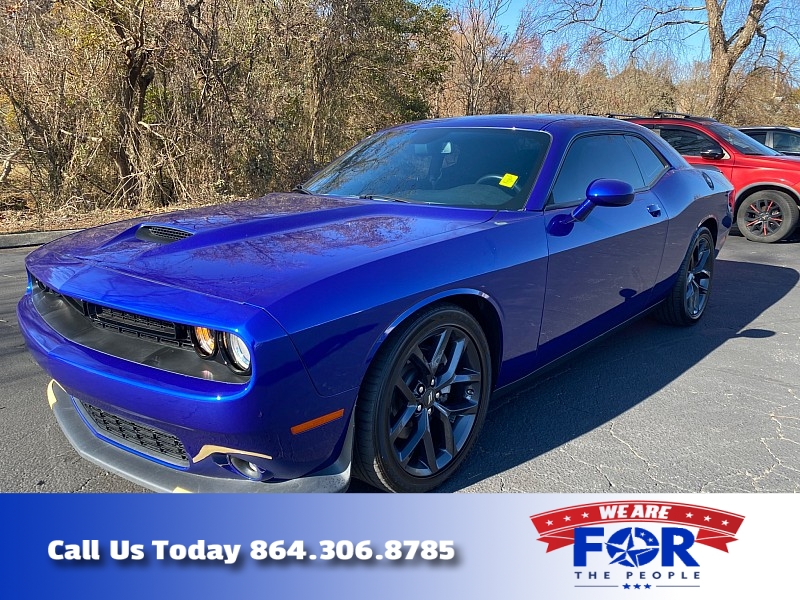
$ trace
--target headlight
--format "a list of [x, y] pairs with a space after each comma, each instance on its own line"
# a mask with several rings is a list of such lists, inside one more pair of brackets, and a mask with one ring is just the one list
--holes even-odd
[[249, 371], [251, 363], [251, 358], [249, 350], [243, 340], [239, 337], [230, 333], [225, 333], [223, 337], [226, 353], [233, 366], [240, 371]]
[[203, 358], [209, 358], [215, 355], [217, 348], [217, 336], [215, 331], [204, 327], [194, 327], [192, 330], [192, 337], [196, 352]]

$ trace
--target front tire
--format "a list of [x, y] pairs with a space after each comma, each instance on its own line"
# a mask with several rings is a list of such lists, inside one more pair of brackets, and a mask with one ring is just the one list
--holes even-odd
[[395, 331], [378, 353], [363, 382], [356, 409], [355, 455], [357, 476], [373, 486], [392, 492], [426, 492], [440, 485], [456, 471], [473, 445], [486, 417], [492, 381], [490, 349], [480, 325], [469, 313], [454, 305], [440, 305], [425, 310], [399, 331]]
[[715, 257], [715, 251], [713, 238], [708, 228], [700, 227], [695, 234], [679, 271], [677, 279], [669, 295], [656, 309], [655, 316], [663, 322], [673, 325], [686, 326], [696, 324], [703, 315], [707, 307], [713, 276]]
[[737, 212], [737, 227], [744, 237], [751, 241], [770, 243], [779, 241], [790, 235], [794, 230], [800, 216], [800, 209], [793, 199], [785, 193], [773, 190], [764, 190], [752, 194], [743, 201]]

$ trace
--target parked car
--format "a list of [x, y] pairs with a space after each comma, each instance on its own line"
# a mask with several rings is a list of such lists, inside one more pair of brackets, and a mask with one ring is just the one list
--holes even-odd
[[53, 378], [47, 394], [61, 428], [82, 457], [153, 490], [254, 492], [343, 490], [352, 473], [385, 491], [421, 492], [436, 488], [460, 466], [480, 431], [493, 395], [652, 307], [663, 321], [677, 325], [694, 325], [707, 310], [716, 254], [729, 234], [731, 186], [721, 174], [693, 169], [661, 138], [632, 123], [596, 117], [506, 115], [435, 120], [402, 125], [370, 136], [291, 193], [274, 193], [260, 199], [133, 220], [83, 231], [41, 247], [26, 258], [29, 288], [17, 307], [20, 327], [33, 357]]
[[751, 137], [760, 143], [783, 154], [793, 156], [800, 156], [800, 131], [792, 128], [780, 126], [759, 126], [757, 127], [741, 127], [738, 129]]
[[710, 118], [662, 112], [651, 118], [636, 117], [629, 120], [646, 127], [659, 135], [679, 151], [690, 164], [701, 167], [717, 167], [732, 183], [735, 190], [734, 215], [739, 230], [748, 240], [768, 243], [780, 241], [791, 235], [800, 218], [800, 160], [782, 154], [761, 144], [734, 128]]

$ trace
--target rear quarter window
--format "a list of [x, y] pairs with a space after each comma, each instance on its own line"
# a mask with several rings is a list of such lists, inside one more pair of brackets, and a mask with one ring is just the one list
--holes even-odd
[[654, 183], [665, 169], [667, 164], [663, 157], [654, 150], [645, 141], [638, 137], [629, 135], [625, 136], [628, 143], [639, 167], [645, 184], [648, 187]]

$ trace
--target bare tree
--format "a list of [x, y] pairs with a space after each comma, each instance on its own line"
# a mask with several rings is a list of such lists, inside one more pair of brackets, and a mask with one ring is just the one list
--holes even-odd
[[525, 21], [521, 21], [512, 33], [501, 26], [500, 19], [509, 9], [511, 0], [461, 0], [452, 11], [454, 57], [452, 79], [463, 107], [463, 112], [470, 115], [504, 108], [508, 110], [508, 106], [503, 107], [491, 102], [491, 95], [508, 90], [508, 78], [515, 69], [515, 55], [520, 49], [525, 37]]
[[59, 209], [118, 207], [144, 208], [182, 201], [216, 201], [288, 188], [370, 132], [400, 122], [431, 116], [429, 101], [440, 87], [450, 58], [449, 16], [443, 8], [409, 0], [266, 0], [0, 0], [0, 199], [12, 196], [10, 182], [29, 177], [29, 196], [42, 214]]
[[797, 48], [798, 32], [784, 26], [797, 21], [798, 3], [794, 0], [704, 0], [703, 4], [685, 3], [675, 0], [554, 0], [553, 8], [537, 9], [537, 14], [550, 22], [553, 32], [577, 30], [587, 34], [599, 35], [605, 40], [623, 43], [634, 56], [644, 45], [661, 44], [675, 51], [686, 46], [691, 37], [701, 34], [706, 36], [709, 54], [707, 93], [704, 109], [715, 118], [723, 116], [729, 104], [729, 84], [733, 71], [748, 50], [753, 51], [754, 64], [771, 60], [776, 68], [781, 65], [774, 60], [771, 48], [778, 44], [793, 43]]

